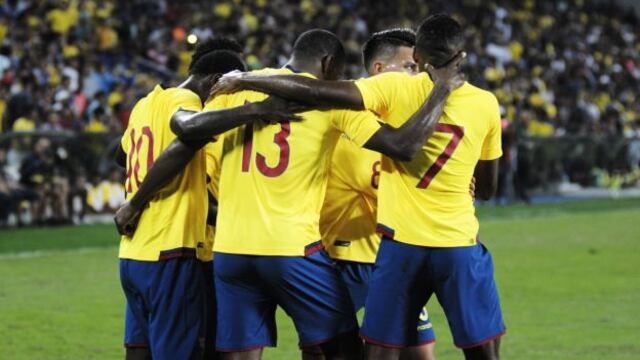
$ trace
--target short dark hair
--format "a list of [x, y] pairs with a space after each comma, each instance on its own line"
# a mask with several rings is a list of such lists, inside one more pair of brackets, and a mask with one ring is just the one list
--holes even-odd
[[438, 14], [429, 17], [421, 23], [417, 31], [416, 40], [416, 51], [423, 55], [431, 65], [438, 67], [445, 64], [462, 49], [464, 38], [460, 24], [450, 16], [446, 14]]
[[293, 46], [293, 55], [298, 58], [306, 60], [316, 60], [328, 55], [332, 56], [339, 62], [344, 62], [345, 58], [345, 51], [341, 41], [336, 35], [329, 31], [321, 29], [312, 29], [301, 34], [296, 40]]
[[217, 73], [224, 73], [235, 70], [246, 71], [246, 66], [242, 58], [242, 46], [237, 42], [230, 38], [218, 37], [200, 43], [196, 48], [192, 56], [191, 62], [189, 66], [189, 75], [197, 74], [206, 75]]
[[365, 43], [362, 49], [363, 61], [365, 68], [369, 68], [373, 60], [382, 56], [393, 56], [397, 48], [401, 46], [414, 47], [416, 40], [416, 35], [413, 30], [406, 28], [395, 28], [374, 33]]

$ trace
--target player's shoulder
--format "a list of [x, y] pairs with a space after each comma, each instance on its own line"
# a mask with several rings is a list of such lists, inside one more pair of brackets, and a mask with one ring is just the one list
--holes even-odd
[[251, 74], [262, 75], [295, 75], [307, 77], [316, 78], [312, 74], [304, 72], [295, 71], [288, 67], [284, 67], [280, 68], [265, 68], [258, 70], [254, 70], [250, 72]]
[[176, 87], [170, 87], [165, 89], [161, 89], [163, 98], [173, 99], [178, 98], [183, 99], [187, 99], [200, 100], [199, 95], [189, 89]]
[[158, 96], [164, 91], [162, 87], [160, 85], [156, 85], [153, 89], [144, 96], [137, 101], [136, 105], [140, 104], [144, 104], [144, 103], [154, 99], [154, 98]]
[[376, 82], [387, 83], [395, 82], [399, 83], [406, 82], [415, 82], [418, 75], [414, 76], [407, 74], [403, 72], [386, 72], [380, 73], [369, 77], [356, 80], [356, 83]]
[[497, 97], [491, 92], [485, 89], [479, 87], [468, 82], [466, 82], [460, 89], [462, 94], [466, 95], [470, 95], [476, 98], [480, 99], [490, 105], [496, 105], [497, 107], [498, 102]]
[[147, 103], [155, 101], [153, 100], [161, 93], [162, 89], [158, 84], [153, 90], [148, 93], [143, 97], [138, 100], [135, 104], [132, 109], [130, 118], [129, 123], [135, 123], [140, 116], [146, 118], [149, 116], [145, 113], [148, 111]]
[[248, 73], [255, 75], [269, 75], [286, 74], [291, 72], [288, 69], [284, 68], [278, 68], [264, 67], [266, 68], [252, 70]]

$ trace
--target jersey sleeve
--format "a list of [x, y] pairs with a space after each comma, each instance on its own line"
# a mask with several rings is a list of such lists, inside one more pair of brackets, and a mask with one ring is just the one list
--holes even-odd
[[219, 95], [214, 98], [205, 104], [205, 105], [203, 110], [210, 111], [208, 110], [224, 109], [228, 107], [228, 103], [229, 95], [225, 94], [223, 95]]
[[122, 148], [125, 153], [129, 152], [131, 147], [130, 130], [137, 115], [140, 108], [140, 103], [145, 100], [139, 100], [134, 107], [131, 112], [127, 126], [124, 132], [120, 142]]
[[174, 112], [180, 109], [189, 111], [193, 111], [197, 112], [202, 110], [202, 103], [200, 97], [196, 94], [188, 90], [184, 89], [180, 89], [180, 91], [176, 91], [171, 98], [171, 108]]
[[206, 171], [209, 182], [208, 188], [210, 189], [214, 197], [218, 198], [218, 192], [220, 176], [222, 156], [223, 142], [222, 137], [218, 137], [217, 141], [208, 143], [205, 147], [206, 161]]
[[130, 149], [130, 145], [129, 128], [127, 128], [124, 133], [122, 137], [120, 142], [122, 149], [125, 153], [128, 153]]
[[401, 90], [404, 82], [404, 78], [409, 76], [398, 72], [389, 72], [370, 77], [357, 80], [355, 84], [358, 88], [361, 94], [365, 108], [381, 116], [388, 112], [391, 104], [393, 104]]
[[381, 126], [376, 116], [369, 111], [336, 110], [334, 110], [332, 116], [333, 125], [344, 134], [352, 141], [361, 147], [379, 130]]
[[493, 160], [502, 156], [502, 148], [501, 123], [499, 106], [497, 100], [492, 96], [489, 124], [489, 129], [483, 143], [480, 160]]

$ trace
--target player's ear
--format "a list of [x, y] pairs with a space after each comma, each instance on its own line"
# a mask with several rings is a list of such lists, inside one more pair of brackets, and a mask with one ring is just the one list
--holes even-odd
[[373, 74], [377, 74], [376, 75], [382, 72], [384, 67], [384, 64], [380, 62], [374, 62], [372, 65]]
[[322, 58], [321, 63], [321, 71], [322, 69], [323, 78], [328, 79], [332, 79], [335, 75], [334, 76], [335, 63], [335, 59], [336, 58], [331, 55], [327, 55]]

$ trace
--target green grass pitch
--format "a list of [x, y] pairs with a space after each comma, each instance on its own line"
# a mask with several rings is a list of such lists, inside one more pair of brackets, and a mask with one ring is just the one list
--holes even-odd
[[[640, 199], [628, 199], [531, 206], [480, 207], [481, 238], [493, 254], [508, 334], [503, 341], [503, 359], [638, 359], [640, 349]], [[81, 226], [51, 229], [0, 230], [0, 359], [123, 359], [122, 339], [124, 302], [117, 271], [117, 238], [113, 226]], [[463, 358], [453, 346], [446, 320], [437, 302], [432, 298], [429, 307], [438, 339], [436, 351], [440, 360]], [[298, 359], [296, 337], [290, 319], [279, 313], [279, 347], [265, 350], [265, 359]]]

